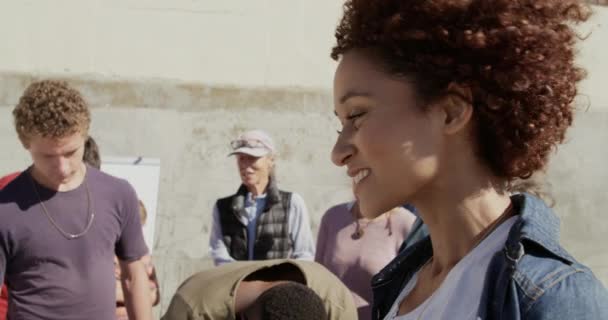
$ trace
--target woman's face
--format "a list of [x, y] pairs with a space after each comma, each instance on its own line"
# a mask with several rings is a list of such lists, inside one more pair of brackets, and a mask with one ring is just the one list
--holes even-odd
[[255, 157], [244, 153], [236, 154], [237, 164], [242, 183], [250, 190], [258, 186], [262, 187], [264, 189], [268, 183], [273, 164], [273, 160], [272, 156]]
[[375, 217], [395, 207], [411, 201], [437, 176], [442, 140], [442, 123], [444, 118], [438, 108], [423, 109], [417, 98], [415, 85], [406, 79], [397, 79], [383, 72], [369, 55], [359, 50], [351, 50], [342, 57], [335, 74], [334, 85], [334, 96], [335, 112], [343, 126], [332, 152], [332, 161], [339, 166], [346, 166], [348, 175], [352, 177], [354, 193], [359, 202], [362, 214], [368, 218]]

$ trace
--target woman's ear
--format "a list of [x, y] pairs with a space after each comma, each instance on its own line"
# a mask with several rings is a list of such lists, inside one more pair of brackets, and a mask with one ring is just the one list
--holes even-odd
[[467, 127], [471, 120], [473, 114], [472, 95], [470, 88], [468, 87], [453, 83], [450, 83], [444, 96], [435, 103], [441, 109], [444, 114], [444, 133], [450, 135], [457, 134]]

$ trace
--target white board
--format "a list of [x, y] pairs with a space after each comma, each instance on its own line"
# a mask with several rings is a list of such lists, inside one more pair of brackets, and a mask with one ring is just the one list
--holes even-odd
[[154, 246], [154, 235], [160, 177], [160, 159], [136, 157], [102, 157], [101, 171], [126, 180], [132, 185], [141, 201], [143, 202], [147, 212], [147, 220], [143, 228], [144, 237], [151, 254]]

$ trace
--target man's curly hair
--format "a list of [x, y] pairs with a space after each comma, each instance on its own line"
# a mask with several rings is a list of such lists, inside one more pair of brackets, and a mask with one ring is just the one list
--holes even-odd
[[277, 285], [267, 290], [255, 301], [261, 305], [262, 319], [269, 320], [324, 320], [328, 318], [323, 301], [313, 290], [302, 284], [294, 282], [288, 282], [288, 283]]
[[474, 110], [475, 134], [478, 153], [496, 175], [510, 182], [517, 178], [527, 178], [546, 165], [550, 152], [564, 140], [565, 133], [573, 119], [573, 101], [577, 93], [576, 85], [584, 76], [584, 70], [574, 65], [575, 43], [578, 37], [571, 24], [586, 21], [590, 14], [589, 6], [575, 0], [348, 0], [344, 6], [344, 15], [337, 28], [335, 35], [337, 43], [330, 54], [336, 60], [350, 49], [365, 49], [373, 52], [381, 67], [391, 75], [410, 78], [415, 82], [420, 100], [428, 102], [447, 94], [448, 84], [453, 83], [471, 90]]
[[77, 132], [87, 133], [90, 125], [90, 112], [86, 102], [78, 91], [70, 87], [65, 81], [43, 80], [31, 84], [25, 91], [13, 111], [14, 122], [17, 133], [22, 142], [28, 141], [31, 136], [38, 135], [45, 137], [58, 138], [73, 134]]

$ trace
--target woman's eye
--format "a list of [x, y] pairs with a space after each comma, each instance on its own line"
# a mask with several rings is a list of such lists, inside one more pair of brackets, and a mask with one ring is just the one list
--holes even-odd
[[356, 121], [356, 120], [360, 118], [367, 113], [365, 112], [358, 112], [360, 113], [353, 114], [348, 116], [347, 119], [352, 123], [356, 130], [358, 127]]
[[360, 113], [355, 113], [350, 115], [346, 117], [346, 122], [340, 124], [340, 128], [336, 130], [336, 131], [338, 135], [342, 134], [343, 131], [345, 126], [350, 125], [348, 124], [352, 125], [355, 130], [359, 128], [358, 127], [356, 121], [356, 120], [363, 116], [367, 112], [358, 112]]
[[358, 112], [360, 113], [355, 113], [348, 116], [347, 119], [348, 120], [352, 121], [358, 118], [359, 118], [365, 114], [365, 112]]

